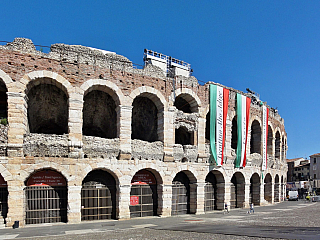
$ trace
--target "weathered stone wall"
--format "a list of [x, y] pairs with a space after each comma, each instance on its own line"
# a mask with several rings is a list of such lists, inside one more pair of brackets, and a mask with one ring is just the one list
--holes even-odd
[[7, 151], [8, 135], [8, 125], [6, 125], [0, 124], [0, 156], [5, 156], [7, 155]]
[[45, 157], [67, 157], [69, 153], [68, 146], [68, 135], [66, 134], [62, 135], [48, 134], [29, 133], [25, 135], [24, 139], [23, 150], [24, 156]]
[[163, 159], [164, 154], [163, 147], [163, 143], [159, 141], [153, 142], [149, 142], [135, 139], [131, 141], [132, 149], [132, 159], [141, 160], [141, 159], [162, 161]]
[[119, 139], [117, 138], [113, 139], [109, 139], [91, 136], [83, 136], [83, 150], [84, 158], [99, 158], [116, 159], [119, 155]]

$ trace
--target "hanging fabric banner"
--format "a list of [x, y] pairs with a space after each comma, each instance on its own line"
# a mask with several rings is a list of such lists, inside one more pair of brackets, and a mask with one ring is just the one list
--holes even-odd
[[237, 149], [237, 153], [235, 165], [237, 168], [246, 166], [246, 149], [247, 143], [248, 125], [249, 121], [250, 107], [251, 99], [238, 93], [237, 94], [237, 132], [238, 136]]
[[212, 155], [215, 161], [217, 166], [223, 165], [223, 154], [225, 142], [226, 120], [228, 110], [229, 90], [219, 86], [210, 84], [210, 147]]
[[269, 108], [267, 108], [264, 104], [263, 107], [263, 130], [262, 128], [263, 134], [263, 157], [262, 166], [262, 170], [266, 170], [267, 166], [267, 151], [268, 145], [267, 147], [268, 141], [268, 124]]

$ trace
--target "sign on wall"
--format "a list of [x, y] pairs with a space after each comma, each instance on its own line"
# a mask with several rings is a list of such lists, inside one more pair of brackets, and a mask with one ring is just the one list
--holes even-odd
[[29, 178], [26, 185], [29, 186], [67, 186], [65, 178], [59, 173], [51, 170], [45, 170], [34, 173], [30, 178]]
[[131, 183], [132, 185], [149, 184], [156, 184], [156, 180], [153, 174], [150, 172], [146, 170], [141, 170], [137, 172], [132, 179]]

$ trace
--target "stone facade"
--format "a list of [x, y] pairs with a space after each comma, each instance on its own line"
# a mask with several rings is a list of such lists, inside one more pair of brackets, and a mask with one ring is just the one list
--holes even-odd
[[154, 215], [169, 216], [174, 213], [173, 194], [175, 183], [180, 181], [180, 175], [184, 175], [188, 186], [188, 199], [186, 212], [199, 214], [210, 210], [207, 187], [210, 182], [214, 190], [214, 209], [222, 209], [225, 201], [232, 207], [248, 207], [250, 201], [262, 205], [284, 200], [287, 167], [286, 163], [287, 139], [283, 120], [275, 109], [270, 108], [268, 143], [268, 167], [266, 171], [261, 170], [262, 157], [261, 148], [262, 105], [249, 93], [241, 93], [253, 99], [251, 104], [247, 153], [247, 166], [243, 168], [234, 168], [234, 162], [236, 155], [232, 142], [234, 137], [233, 125], [236, 114], [236, 93], [241, 91], [230, 88], [229, 107], [227, 119], [224, 165], [220, 168], [211, 164], [207, 132], [209, 105], [209, 84], [199, 85], [196, 78], [177, 76], [175, 80], [164, 75], [159, 68], [148, 65], [143, 69], [134, 68], [132, 62], [125, 57], [113, 53], [85, 47], [60, 44], [53, 44], [48, 54], [36, 50], [31, 40], [18, 38], [11, 43], [0, 47], [0, 79], [6, 88], [8, 125], [0, 127], [0, 173], [6, 182], [8, 191], [8, 213], [4, 215], [6, 225], [11, 227], [14, 221], [19, 221], [22, 226], [26, 223], [26, 194], [27, 180], [34, 174], [40, 171], [52, 170], [64, 177], [67, 183], [67, 223], [81, 222], [83, 206], [81, 202], [83, 184], [87, 175], [96, 170], [104, 170], [114, 179], [116, 190], [115, 219], [130, 219], [132, 208], [130, 200], [133, 179], [140, 170], [147, 170], [156, 180], [156, 210]]

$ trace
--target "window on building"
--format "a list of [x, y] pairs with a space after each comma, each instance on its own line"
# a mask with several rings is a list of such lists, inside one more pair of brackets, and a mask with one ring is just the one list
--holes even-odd
[[316, 179], [316, 174], [314, 174], [314, 179]]
[[314, 158], [314, 163], [316, 163], [316, 158]]

